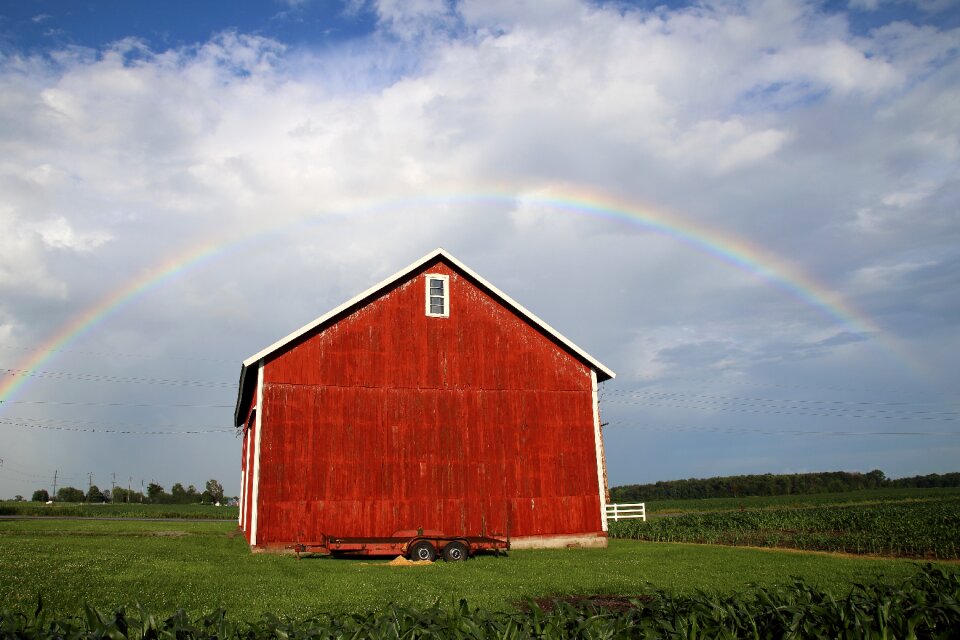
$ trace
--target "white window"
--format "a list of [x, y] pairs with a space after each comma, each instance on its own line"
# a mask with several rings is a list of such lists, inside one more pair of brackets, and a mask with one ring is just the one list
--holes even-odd
[[440, 274], [426, 274], [425, 279], [426, 286], [425, 297], [425, 310], [427, 316], [436, 317], [449, 317], [449, 276]]

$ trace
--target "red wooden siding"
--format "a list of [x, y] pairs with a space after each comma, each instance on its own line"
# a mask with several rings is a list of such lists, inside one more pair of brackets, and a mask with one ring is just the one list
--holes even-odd
[[[595, 444], [590, 368], [510, 309], [442, 261], [428, 267], [339, 321], [279, 351], [266, 361], [262, 402], [257, 545], [314, 540], [321, 532], [349, 536], [387, 535], [398, 529], [422, 527], [455, 534], [506, 533], [508, 525], [512, 536], [598, 533], [602, 530]], [[424, 311], [425, 273], [449, 274], [450, 313], [448, 318], [427, 317]], [[253, 469], [248, 469], [248, 503], [252, 501]], [[248, 430], [248, 447], [256, 438]]]

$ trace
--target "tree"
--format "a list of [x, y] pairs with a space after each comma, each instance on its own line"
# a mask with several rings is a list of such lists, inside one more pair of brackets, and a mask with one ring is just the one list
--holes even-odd
[[125, 503], [142, 502], [142, 495], [140, 492], [132, 491], [120, 486], [116, 486], [113, 492], [113, 501], [117, 503]]
[[57, 500], [61, 502], [74, 502], [78, 503], [84, 501], [84, 493], [80, 489], [73, 487], [62, 487], [57, 492]]
[[882, 470], [875, 469], [865, 474], [869, 484], [869, 488], [879, 488], [884, 486], [887, 481], [885, 474]]
[[224, 491], [223, 487], [216, 479], [209, 479], [205, 485], [206, 493], [209, 493], [212, 502], [216, 502], [218, 503], [222, 502]]
[[21, 495], [17, 495], [13, 498], [16, 502], [20, 502], [25, 500], [23, 496]]
[[46, 502], [50, 500], [48, 491], [44, 489], [40, 489], [33, 492], [31, 500], [41, 502]]
[[87, 502], [92, 503], [101, 503], [105, 501], [104, 496], [100, 489], [95, 485], [91, 485], [86, 496]]
[[151, 503], [158, 503], [167, 502], [166, 498], [169, 497], [162, 486], [157, 483], [152, 482], [148, 485], [147, 492], [148, 497]]
[[178, 482], [173, 485], [171, 489], [171, 495], [173, 503], [178, 504], [183, 504], [188, 502], [188, 498], [187, 493], [182, 484]]

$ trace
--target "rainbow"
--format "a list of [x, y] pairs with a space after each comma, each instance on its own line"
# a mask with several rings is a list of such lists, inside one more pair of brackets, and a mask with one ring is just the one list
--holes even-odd
[[7, 378], [0, 386], [0, 402], [10, 401], [16, 392], [24, 386], [32, 374], [49, 362], [63, 349], [103, 324], [105, 320], [147, 291], [160, 286], [197, 264], [213, 256], [219, 251], [218, 247], [207, 242], [165, 260], [140, 274], [117, 289], [104, 296], [69, 320], [13, 368], [19, 372]]
[[[572, 214], [608, 220], [641, 228], [672, 239], [754, 276], [835, 320], [847, 330], [863, 336], [882, 337], [882, 331], [869, 319], [836, 294], [775, 255], [740, 238], [700, 224], [695, 224], [680, 217], [578, 186], [564, 185], [545, 189], [533, 194], [509, 190], [464, 193], [460, 191], [405, 198], [379, 199], [338, 212], [340, 217], [390, 214], [404, 209], [465, 203], [530, 204]], [[146, 293], [254, 240], [276, 235], [303, 225], [329, 220], [329, 216], [317, 215], [279, 228], [275, 227], [219, 242], [204, 241], [147, 269], [70, 319], [14, 367], [20, 373], [8, 377], [0, 386], [0, 404], [9, 401], [22, 389], [32, 374], [48, 363], [62, 350], [100, 326], [115, 313]], [[887, 337], [884, 341], [890, 350], [921, 373], [923, 366]]]

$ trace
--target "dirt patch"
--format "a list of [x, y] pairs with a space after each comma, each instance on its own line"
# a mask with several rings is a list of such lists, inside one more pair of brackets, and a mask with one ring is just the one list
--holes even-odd
[[384, 564], [383, 566], [429, 566], [434, 563], [428, 560], [416, 561], [412, 561], [399, 555], [389, 562]]

